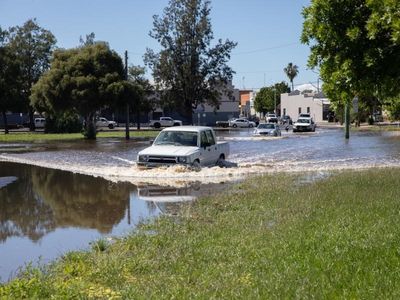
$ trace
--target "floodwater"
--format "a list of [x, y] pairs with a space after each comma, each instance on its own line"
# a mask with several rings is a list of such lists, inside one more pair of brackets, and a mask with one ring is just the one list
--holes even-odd
[[97, 239], [123, 235], [132, 230], [141, 222], [162, 214], [177, 215], [180, 203], [194, 200], [202, 195], [208, 195], [248, 176], [278, 172], [289, 172], [308, 173], [301, 179], [305, 182], [323, 177], [332, 170], [357, 169], [377, 167], [400, 167], [400, 132], [363, 132], [353, 133], [347, 142], [341, 129], [319, 129], [314, 133], [284, 133], [280, 138], [253, 137], [251, 130], [218, 131], [218, 139], [229, 142], [231, 151], [226, 168], [203, 168], [199, 173], [180, 167], [141, 170], [136, 167], [135, 160], [138, 151], [149, 145], [149, 141], [123, 141], [119, 139], [102, 139], [95, 142], [84, 142], [0, 144], [0, 281], [6, 281], [14, 276], [19, 268], [30, 262], [34, 264], [48, 262], [70, 250], [87, 249], [90, 242]]

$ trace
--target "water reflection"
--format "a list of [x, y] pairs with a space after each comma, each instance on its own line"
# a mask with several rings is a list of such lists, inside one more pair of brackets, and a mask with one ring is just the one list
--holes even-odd
[[0, 282], [12, 278], [19, 267], [30, 261], [37, 262], [40, 257], [43, 264], [59, 256], [64, 252], [88, 247], [90, 242], [103, 236], [112, 235], [119, 236], [127, 233], [140, 223], [161, 214], [175, 215], [179, 213], [180, 205], [179, 201], [193, 200], [202, 195], [208, 195], [225, 186], [224, 184], [204, 185], [198, 183], [184, 184], [179, 188], [142, 185], [138, 187], [129, 183], [114, 183], [99, 177], [88, 176], [52, 169], [20, 164], [0, 162]]
[[114, 225], [123, 219], [132, 187], [125, 184], [110, 183], [104, 179], [87, 176], [83, 176], [66, 172], [29, 166], [15, 165], [8, 163], [1, 163], [0, 176], [10, 174], [10, 170], [18, 178], [15, 182], [0, 190], [0, 241], [4, 241], [11, 236], [18, 236], [29, 237], [32, 241], [36, 241], [57, 227], [72, 227], [97, 229], [100, 233], [109, 233]]
[[200, 183], [191, 183], [181, 187], [170, 187], [150, 185], [138, 187], [138, 199], [144, 201], [155, 208], [156, 208], [163, 214], [173, 216], [177, 215], [184, 204], [191, 201], [194, 201], [197, 197], [193, 194], [200, 189]]

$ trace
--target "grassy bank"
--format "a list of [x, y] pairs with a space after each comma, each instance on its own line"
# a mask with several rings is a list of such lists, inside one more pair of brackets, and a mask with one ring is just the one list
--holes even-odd
[[353, 131], [400, 131], [400, 126], [398, 125], [384, 125], [376, 124], [374, 125], [365, 125], [360, 127], [356, 127], [352, 126], [351, 129]]
[[295, 178], [287, 175], [267, 176], [248, 180], [226, 193], [203, 199], [185, 209], [179, 220], [164, 217], [151, 224], [145, 224], [133, 235], [109, 244], [104, 241], [97, 242], [91, 251], [70, 253], [42, 272], [36, 269], [30, 270], [19, 278], [0, 287], [0, 299], [32, 298], [83, 299], [212, 298], [274, 299], [279, 298], [359, 298], [363, 299], [380, 298], [398, 298], [400, 294], [400, 219], [400, 169], [386, 169], [357, 172], [346, 172], [311, 183], [299, 184]]
[[[47, 142], [45, 141], [68, 140], [83, 140], [84, 138], [81, 133], [55, 134], [34, 132], [36, 133], [22, 132], [17, 132], [19, 133], [0, 134], [0, 142], [33, 142], [40, 141]], [[97, 138], [125, 138], [125, 131], [108, 131], [106, 132], [98, 132]], [[130, 137], [155, 137], [160, 131], [144, 130], [146, 131], [130, 131]]]

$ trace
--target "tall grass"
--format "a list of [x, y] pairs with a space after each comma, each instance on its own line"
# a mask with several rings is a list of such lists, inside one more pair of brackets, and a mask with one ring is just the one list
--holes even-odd
[[163, 217], [143, 226], [136, 232], [111, 244], [103, 251], [71, 252], [42, 272], [35, 269], [0, 287], [0, 298], [8, 299], [23, 298], [96, 298], [100, 299], [195, 298], [207, 299], [212, 298], [272, 299], [289, 298], [356, 298], [360, 299], [383, 298], [400, 298], [400, 171], [396, 168], [335, 174], [325, 179], [301, 185], [295, 176], [279, 175], [252, 178], [238, 185], [229, 192], [202, 199], [184, 208], [179, 219]]

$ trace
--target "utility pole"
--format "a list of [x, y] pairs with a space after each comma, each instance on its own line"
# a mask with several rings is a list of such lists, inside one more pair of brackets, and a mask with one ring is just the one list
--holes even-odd
[[[129, 130], [129, 122], [130, 124], [129, 115], [129, 104], [127, 101], [126, 106], [126, 124], [125, 129], [126, 133], [125, 137], [127, 141], [128, 140], [130, 139]], [[128, 80], [128, 53], [126, 49], [125, 54], [125, 80]]]
[[345, 139], [349, 139], [350, 123], [350, 106], [349, 101], [346, 101], [345, 106]]

